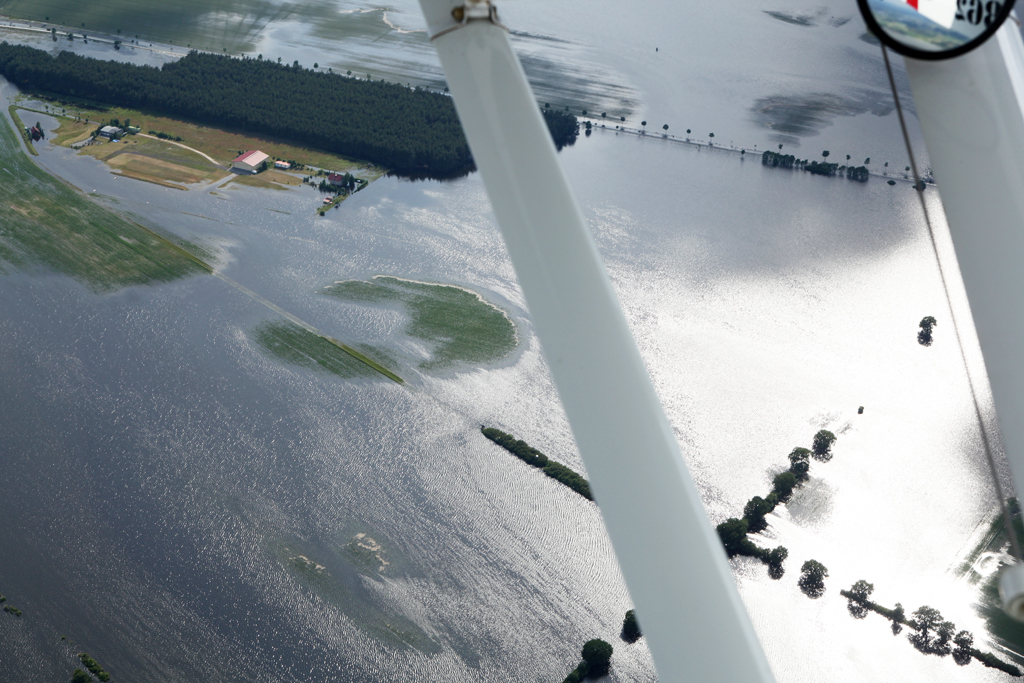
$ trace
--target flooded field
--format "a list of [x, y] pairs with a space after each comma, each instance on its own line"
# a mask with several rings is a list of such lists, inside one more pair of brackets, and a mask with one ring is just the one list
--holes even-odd
[[[5, 445], [1, 538], [0, 590], [24, 615], [0, 614], [1, 681], [69, 677], [83, 648], [118, 680], [179, 681], [561, 680], [577, 663], [581, 643], [598, 636], [614, 644], [611, 681], [648, 681], [657, 678], [643, 639], [630, 645], [617, 637], [630, 602], [595, 505], [486, 440], [481, 423], [509, 432], [574, 470], [584, 472], [478, 175], [442, 182], [380, 178], [322, 217], [308, 207], [321, 196], [309, 185], [276, 190], [233, 183], [214, 192], [185, 192], [115, 175], [101, 161], [43, 141], [31, 173], [50, 172], [93, 199], [76, 198], [174, 238], [217, 272], [102, 292], [45, 261], [29, 270], [11, 260], [0, 282], [0, 438]], [[765, 495], [795, 446], [808, 447], [819, 428], [836, 434], [832, 461], [812, 464], [810, 479], [753, 540], [790, 551], [781, 579], [748, 557], [732, 561], [740, 590], [779, 681], [1003, 681], [1006, 673], [921, 653], [877, 615], [855, 620], [839, 592], [861, 579], [873, 583], [879, 605], [931, 606], [974, 636], [975, 646], [1010, 661], [1013, 634], [993, 633], [977, 605], [989, 588], [963, 571], [999, 551], [983, 545], [996, 509], [951, 314], [968, 315], [962, 290], [946, 301], [918, 202], [907, 183], [857, 182], [763, 167], [756, 158], [599, 129], [560, 153], [713, 523], [738, 515], [752, 495]], [[597, 48], [611, 31], [594, 8], [510, 4], [507, 21], [553, 56], [563, 43], [590, 56], [594, 70], [610, 63], [637, 97], [633, 117], [761, 144], [824, 148], [903, 165], [896, 123], [880, 92], [879, 59], [848, 12], [790, 4], [736, 10], [735, 63], [692, 28], [687, 48], [672, 48], [671, 25], [689, 28], [707, 8], [667, 10], [670, 21], [623, 20], [615, 30], [625, 49]], [[403, 385], [335, 363], [317, 338], [336, 339], [399, 374]], [[252, 34], [307, 62], [278, 30], [289, 23], [314, 36], [317, 24], [293, 13]], [[811, 558], [828, 567], [824, 595], [812, 601], [799, 588], [800, 565]], [[418, 29], [411, 3], [385, 13], [402, 30]], [[929, 314], [938, 320], [932, 347], [917, 344], [918, 321]], [[31, 172], [12, 135], [4, 168]], [[974, 377], [983, 369], [977, 344], [968, 333], [966, 353]], [[764, 72], [738, 83], [729, 76], [749, 71], [759, 53]], [[320, 331], [315, 339], [295, 331], [294, 319]], [[929, 209], [941, 217], [938, 195], [928, 188]], [[940, 225], [939, 252], [953, 259]], [[414, 52], [393, 46], [397, 63]]]

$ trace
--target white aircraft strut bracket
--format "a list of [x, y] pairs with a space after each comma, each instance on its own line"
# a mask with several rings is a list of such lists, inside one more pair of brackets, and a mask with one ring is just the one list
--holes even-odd
[[508, 30], [498, 19], [497, 8], [488, 0], [467, 0], [465, 4], [453, 8], [450, 14], [453, 19], [457, 22], [446, 27], [430, 32], [430, 41], [434, 41], [436, 38], [463, 27], [471, 21], [487, 21], [503, 29]]

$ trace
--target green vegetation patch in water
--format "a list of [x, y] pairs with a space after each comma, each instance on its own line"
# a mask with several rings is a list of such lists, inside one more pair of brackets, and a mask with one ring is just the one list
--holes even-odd
[[475, 293], [456, 286], [416, 282], [389, 276], [375, 276], [371, 282], [353, 280], [338, 282], [324, 290], [325, 294], [347, 301], [366, 303], [399, 303], [411, 318], [405, 329], [407, 335], [431, 344], [433, 350], [432, 357], [419, 365], [423, 370], [442, 370], [459, 363], [491, 363], [499, 360], [513, 351], [518, 343], [515, 325], [507, 314]]
[[277, 546], [275, 553], [287, 572], [308, 590], [339, 609], [366, 633], [393, 647], [401, 649], [412, 648], [427, 654], [435, 654], [441, 651], [440, 645], [432, 639], [411, 619], [382, 605], [372, 592], [367, 589], [360, 574], [334, 552], [326, 549], [311, 550], [306, 542], [293, 541]]
[[102, 293], [133, 285], [167, 281], [210, 270], [209, 266], [176, 244], [100, 206], [76, 190], [50, 175], [30, 161], [21, 149], [17, 135], [6, 122], [0, 125], [0, 259], [19, 268], [35, 262], [79, 280], [95, 292]]
[[252, 332], [256, 342], [265, 352], [289, 363], [310, 369], [329, 372], [345, 378], [378, 378], [382, 375], [401, 384], [403, 379], [361, 352], [330, 338], [322, 336], [288, 321], [275, 321], [261, 324]]

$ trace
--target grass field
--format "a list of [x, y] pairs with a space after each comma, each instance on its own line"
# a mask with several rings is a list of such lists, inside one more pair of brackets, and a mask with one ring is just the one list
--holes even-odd
[[176, 244], [96, 204], [76, 190], [49, 175], [29, 160], [20, 148], [18, 138], [5, 119], [0, 126], [0, 259], [19, 268], [37, 264], [73, 277], [98, 293], [111, 291], [130, 285], [167, 281], [202, 272], [210, 272], [210, 267]]
[[398, 383], [404, 382], [400, 377], [365, 354], [332, 339], [317, 334], [288, 321], [265, 322], [254, 329], [253, 336], [257, 344], [267, 353], [283, 361], [313, 370], [329, 372], [344, 378], [360, 378], [379, 379], [382, 375]]
[[423, 370], [437, 370], [447, 368], [458, 363], [488, 363], [497, 361], [511, 353], [517, 345], [515, 325], [503, 311], [474, 293], [458, 287], [415, 282], [387, 276], [377, 276], [370, 282], [354, 280], [339, 282], [325, 289], [324, 293], [347, 301], [369, 303], [395, 302], [400, 304], [411, 318], [404, 331], [410, 336], [429, 343], [433, 349], [432, 357], [419, 365]]
[[83, 141], [89, 138], [95, 129], [95, 125], [89, 124], [85, 122], [59, 117], [60, 125], [58, 129], [51, 138], [51, 142], [57, 145], [68, 147], [75, 143]]
[[213, 164], [203, 157], [183, 148], [155, 139], [136, 136], [127, 136], [119, 142], [103, 142], [84, 147], [81, 152], [104, 161], [116, 172], [126, 176], [157, 183], [186, 185], [215, 180], [224, 177], [228, 171]]
[[360, 171], [358, 175], [372, 181], [384, 173], [381, 169], [365, 170], [365, 164], [332, 154], [305, 148], [267, 136], [254, 136], [191, 123], [182, 119], [172, 118], [130, 109], [108, 106], [101, 103], [73, 102], [65, 98], [45, 97], [43, 93], [29, 96], [22, 95], [21, 99], [38, 99], [59, 110], [66, 109], [69, 115], [81, 113], [82, 119], [92, 121], [93, 131], [99, 122], [116, 118], [121, 121], [128, 119], [145, 133], [151, 130], [182, 138], [182, 143], [208, 155], [227, 167], [240, 151], [258, 149], [273, 157], [296, 161], [305, 165], [335, 171], [340, 173]]
[[250, 176], [239, 175], [223, 186], [226, 187], [233, 185], [242, 185], [279, 190], [285, 190], [289, 187], [297, 187], [302, 185], [301, 178], [290, 174], [272, 170], [268, 170], [258, 174]]

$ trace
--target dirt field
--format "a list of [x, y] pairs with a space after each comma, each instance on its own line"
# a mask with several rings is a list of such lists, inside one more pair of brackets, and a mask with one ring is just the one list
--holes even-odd
[[[85, 147], [82, 152], [104, 161], [122, 175], [163, 185], [176, 187], [216, 180], [225, 176], [228, 171], [212, 164], [204, 158], [188, 150], [162, 141], [127, 135], [121, 142], [101, 142]], [[69, 145], [74, 139], [69, 130], [67, 137]], [[59, 139], [64, 128], [63, 124], [57, 134]]]

